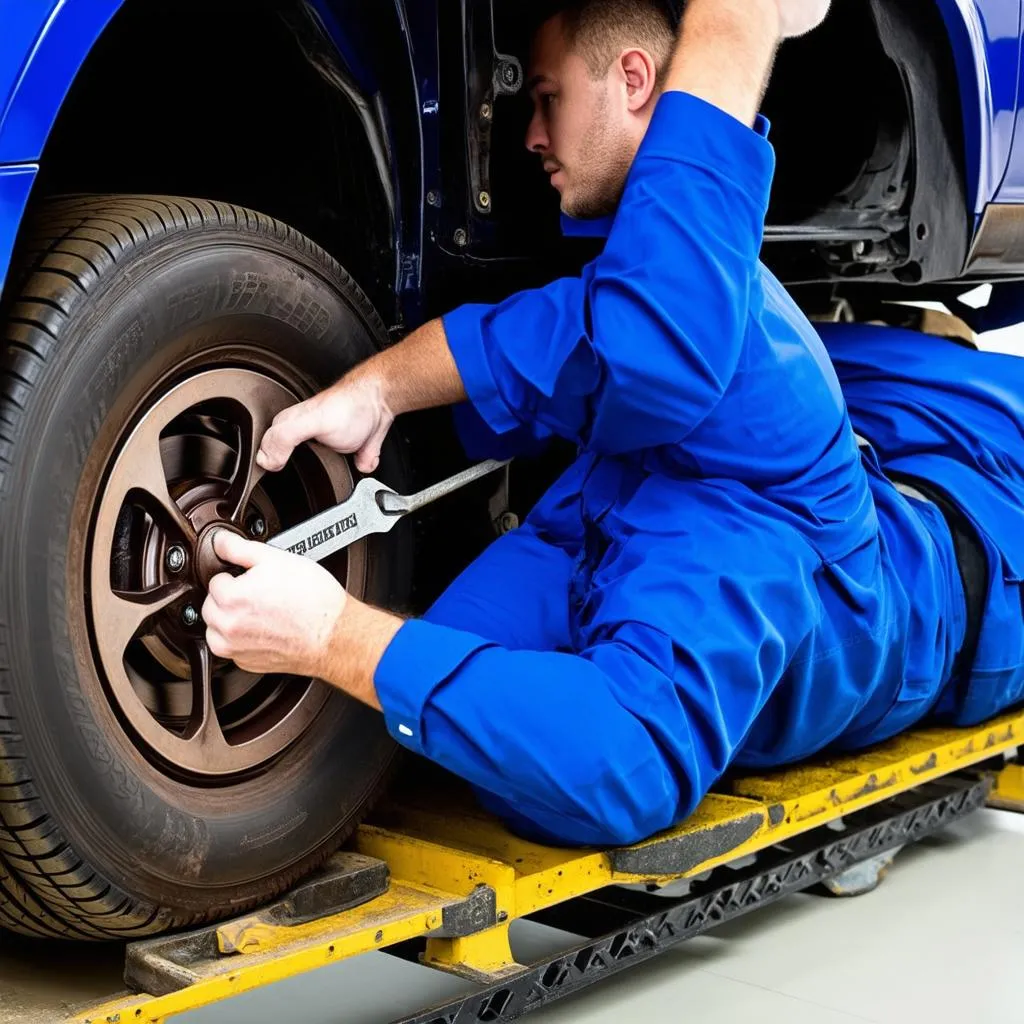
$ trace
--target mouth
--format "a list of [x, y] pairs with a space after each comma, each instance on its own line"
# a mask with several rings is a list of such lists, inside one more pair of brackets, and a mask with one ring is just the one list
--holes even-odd
[[549, 174], [551, 185], [559, 191], [564, 184], [565, 180], [564, 172], [560, 165], [544, 163], [544, 171]]

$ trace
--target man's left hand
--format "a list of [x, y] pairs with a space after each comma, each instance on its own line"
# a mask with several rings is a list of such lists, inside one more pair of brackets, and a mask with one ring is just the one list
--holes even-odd
[[221, 530], [213, 538], [215, 553], [224, 561], [248, 570], [237, 578], [225, 572], [213, 577], [202, 611], [209, 649], [216, 656], [231, 659], [243, 669], [255, 673], [275, 672], [323, 678], [332, 635], [348, 600], [345, 590], [323, 567], [313, 561]]

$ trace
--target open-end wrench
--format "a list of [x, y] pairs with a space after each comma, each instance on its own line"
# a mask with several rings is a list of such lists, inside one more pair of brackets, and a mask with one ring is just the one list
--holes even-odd
[[372, 534], [389, 532], [401, 518], [506, 466], [512, 460], [488, 460], [411, 495], [400, 495], [391, 488], [371, 478], [360, 479], [349, 498], [337, 505], [317, 514], [286, 530], [267, 541], [269, 545], [318, 561]]

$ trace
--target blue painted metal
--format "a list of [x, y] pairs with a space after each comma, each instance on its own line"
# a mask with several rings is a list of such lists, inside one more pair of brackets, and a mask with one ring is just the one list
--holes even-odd
[[[33, 161], [40, 159], [48, 135], [70, 86], [93, 45], [123, 0], [48, 0], [44, 3], [26, 3], [22, 0], [0, 0], [0, 94], [7, 87], [7, 96], [0, 125], [0, 164]], [[13, 49], [30, 35], [35, 41], [18, 53]]]
[[[93, 46], [125, 0], [0, 0], [0, 165], [37, 162], [69, 89]], [[399, 256], [396, 289], [413, 306], [419, 299], [422, 241], [422, 149], [425, 132], [416, 95], [406, 111], [390, 111], [381, 121], [388, 138], [393, 208]], [[335, 48], [360, 95], [362, 109], [375, 114], [374, 96], [381, 96], [386, 104], [388, 90], [374, 68], [376, 14], [386, 15], [386, 7], [338, 0], [306, 0]], [[436, 5], [428, 1], [413, 4], [417, 23], [411, 27], [403, 0], [393, 0], [399, 29], [392, 31], [394, 42], [387, 66], [389, 73], [408, 74], [415, 95], [420, 89], [435, 102], [438, 94], [436, 52]], [[13, 204], [4, 206], [0, 237], [13, 228], [7, 218], [14, 215]], [[437, 116], [425, 130], [436, 153]]]
[[[1019, 39], [1021, 48], [1015, 121], [1014, 139], [1009, 164], [1003, 185], [997, 197], [998, 201], [1005, 203], [1024, 203], [1024, 108], [1024, 38]], [[1022, 12], [1020, 35], [1024, 37], [1024, 12]]]
[[39, 167], [33, 163], [19, 166], [0, 167], [0, 293], [4, 285], [19, 226]]
[[957, 69], [963, 106], [967, 168], [968, 201], [978, 214], [996, 197], [1008, 168], [1016, 123], [1021, 50], [1021, 0], [936, 0], [947, 27]]
[[372, 70], [365, 62], [365, 48], [353, 33], [354, 26], [345, 18], [344, 5], [336, 0], [307, 0], [308, 6], [314, 10], [319, 17], [324, 30], [334, 43], [347, 68], [359, 86], [365, 93], [372, 94], [378, 91], [378, 85]]
[[0, 124], [2, 124], [12, 95], [25, 67], [31, 58], [36, 40], [49, 19], [52, 10], [57, 6], [58, 0], [51, 0], [47, 3], [25, 4], [15, 0], [0, 0], [0, 25], [4, 25], [0, 37]]
[[[415, 324], [421, 315], [425, 202], [424, 166], [439, 167], [438, 69], [437, 52], [437, 4], [431, 0], [393, 0], [396, 34], [382, 67], [389, 79], [379, 77], [372, 58], [371, 27], [359, 19], [366, 17], [345, 0], [305, 0], [315, 11], [349, 72], [368, 97], [377, 96], [388, 112], [383, 122], [388, 139], [395, 236], [396, 262], [395, 293], [405, 319]], [[408, 93], [396, 99], [397, 80], [408, 77]], [[424, 162], [424, 151], [432, 155], [429, 165]]]
[[[1024, 65], [1021, 60], [1022, 0], [935, 0], [946, 24], [956, 64], [964, 110], [969, 200], [977, 213], [993, 200], [1024, 203], [1024, 128], [1017, 130], [1024, 117]], [[38, 162], [62, 103], [91, 49], [125, 0], [0, 0], [0, 166]], [[422, 194], [436, 185], [439, 166], [439, 105], [436, 3], [393, 0], [408, 56], [404, 58], [415, 96], [414, 128], [398, 140], [392, 111], [384, 121], [393, 144], [396, 226], [401, 233], [398, 290], [410, 298], [419, 287], [424, 228], [435, 231], [436, 212], [422, 210]], [[306, 0], [317, 12], [353, 79], [367, 97], [386, 91], [365, 45], [360, 19], [366, 19], [367, 5], [346, 0]], [[0, 242], [12, 231], [8, 220], [16, 209], [8, 198], [1, 207]], [[416, 166], [402, 168], [403, 150]]]

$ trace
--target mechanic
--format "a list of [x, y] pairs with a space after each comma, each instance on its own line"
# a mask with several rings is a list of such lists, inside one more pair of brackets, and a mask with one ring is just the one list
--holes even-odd
[[[318, 677], [382, 711], [396, 740], [472, 782], [484, 804], [520, 833], [548, 843], [603, 845], [635, 842], [683, 819], [731, 763], [775, 767], [831, 746], [857, 747], [892, 736], [933, 711], [972, 720], [1019, 698], [1024, 681], [1018, 580], [1024, 563], [1023, 471], [995, 442], [1022, 437], [1020, 401], [978, 376], [972, 352], [948, 341], [883, 328], [823, 327], [850, 379], [849, 400], [874, 448], [856, 437], [833, 366], [815, 329], [758, 259], [775, 160], [758, 108], [780, 40], [811, 30], [825, 17], [829, 0], [689, 0], [678, 37], [655, 0], [578, 0], [544, 23], [535, 39], [530, 81], [535, 108], [527, 139], [560, 193], [566, 227], [606, 235], [603, 251], [581, 274], [490, 306], [468, 305], [423, 326], [313, 399], [282, 412], [265, 436], [257, 460], [269, 472], [281, 469], [297, 445], [314, 438], [372, 472], [395, 415], [455, 403], [469, 455], [505, 454], [557, 434], [577, 443], [580, 456], [516, 530], [500, 539], [466, 570], [423, 618], [408, 621], [355, 600], [318, 564], [223, 532], [214, 541], [220, 557], [249, 571], [214, 577], [203, 612], [210, 650], [248, 669]], [[977, 629], [977, 596], [985, 588], [993, 624]], [[953, 392], [942, 417], [928, 412], [938, 387]], [[922, 487], [889, 481], [881, 469], [902, 470]], [[971, 512], [954, 521], [946, 492]], [[975, 440], [991, 426], [991, 449]], [[980, 529], [1000, 516], [1004, 531]]]

